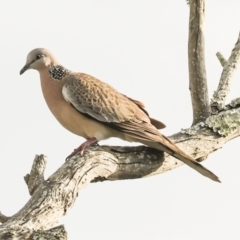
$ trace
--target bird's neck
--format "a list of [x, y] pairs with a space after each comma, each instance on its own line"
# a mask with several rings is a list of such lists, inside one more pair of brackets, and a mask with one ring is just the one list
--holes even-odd
[[[53, 79], [53, 75], [55, 77], [58, 75], [55, 75], [58, 68], [56, 67], [58, 66], [54, 66], [54, 69], [53, 67], [49, 68], [46, 68], [40, 71], [39, 70], [40, 75], [42, 91], [47, 104], [52, 112], [56, 111], [53, 108], [52, 110], [52, 106], [57, 106], [57, 103], [63, 101], [64, 101], [64, 99], [62, 95], [62, 88], [65, 82], [65, 79], [63, 78], [62, 77], [60, 81], [58, 76], [58, 79]], [[50, 70], [54, 71], [51, 74]], [[55, 102], [54, 103], [54, 104], [51, 103]]]
[[50, 66], [48, 70], [49, 72], [49, 74], [51, 78], [52, 79], [56, 81], [60, 81], [64, 79], [66, 76], [70, 74], [70, 71], [62, 66], [60, 65], [52, 65], [54, 66]]

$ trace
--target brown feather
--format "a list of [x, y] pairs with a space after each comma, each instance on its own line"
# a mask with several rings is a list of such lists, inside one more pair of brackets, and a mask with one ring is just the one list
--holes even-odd
[[[145, 105], [141, 102], [137, 100], [135, 100], [125, 95], [123, 95], [133, 102], [148, 116], [149, 116], [149, 115], [146, 109], [145, 110]], [[156, 127], [158, 129], [162, 129], [166, 127], [166, 125], [160, 121], [153, 118], [149, 117], [150, 120], [152, 125]]]

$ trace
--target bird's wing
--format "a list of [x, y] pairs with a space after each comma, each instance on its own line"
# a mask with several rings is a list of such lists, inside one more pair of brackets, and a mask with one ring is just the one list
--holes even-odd
[[97, 120], [110, 127], [124, 133], [132, 138], [149, 142], [157, 142], [167, 147], [166, 151], [172, 150], [184, 154], [182, 151], [167, 138], [158, 131], [157, 128], [152, 125], [147, 112], [143, 109], [144, 105], [140, 102], [129, 98], [117, 91], [109, 85], [89, 75], [80, 73], [69, 75], [63, 87], [62, 92], [65, 99], [68, 102], [78, 111], [96, 120]]
[[[81, 73], [76, 73], [68, 76], [63, 87], [62, 92], [65, 99], [68, 102], [78, 111], [112, 128], [122, 132], [136, 139], [147, 141], [159, 142], [161, 144], [169, 146], [169, 141], [153, 126], [146, 110], [143, 110], [144, 105], [140, 102], [127, 97], [117, 91], [109, 85], [89, 75]], [[175, 144], [171, 144], [173, 149]]]
[[215, 181], [219, 181], [218, 177], [198, 163], [194, 161], [192, 157], [188, 155], [180, 149], [166, 137], [159, 132], [156, 127], [153, 126], [147, 114], [143, 109], [143, 104], [137, 101], [137, 103], [118, 92], [109, 85], [100, 81], [93, 77], [85, 74], [70, 74], [67, 78], [63, 87], [62, 92], [65, 99], [68, 102], [78, 111], [86, 115], [107, 125], [112, 128], [124, 133], [130, 137], [130, 139], [141, 142], [149, 146], [166, 152], [182, 161], [197, 171]]
[[86, 114], [95, 119], [102, 122], [109, 123], [116, 123], [127, 122], [136, 119], [141, 119], [143, 122], [150, 123], [150, 120], [146, 112], [139, 107], [140, 102], [137, 104], [133, 101], [120, 93], [113, 88], [109, 85], [89, 75], [81, 73], [76, 73], [68, 76], [62, 90], [63, 95], [66, 101], [72, 104], [75, 109], [84, 114]]
[[151, 117], [149, 115], [145, 108], [144, 104], [141, 102], [137, 100], [131, 99], [133, 98], [128, 97], [125, 95], [123, 95], [133, 102], [143, 111], [149, 116], [150, 120], [152, 125], [153, 125], [158, 129], [162, 129], [166, 127], [166, 125], [160, 121], [155, 119]]
[[119, 131], [123, 132], [132, 137], [140, 140], [158, 142], [164, 145], [168, 145], [170, 141], [163, 136], [151, 123], [151, 122], [145, 109], [143, 111], [144, 105], [140, 102], [127, 97], [117, 91], [109, 85], [89, 75], [81, 73], [76, 73], [68, 76], [62, 90], [63, 95], [66, 101], [70, 103], [76, 110], [92, 118], [101, 122], [106, 125]]

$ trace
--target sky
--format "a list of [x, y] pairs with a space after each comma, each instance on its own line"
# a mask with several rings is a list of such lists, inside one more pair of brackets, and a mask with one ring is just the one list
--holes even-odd
[[[1, 151], [0, 184], [1, 195], [0, 200], [0, 211], [9, 216], [14, 215], [30, 198], [23, 178], [30, 170], [35, 154], [44, 154], [48, 156], [48, 162], [45, 174], [46, 179], [64, 163], [64, 158], [83, 142], [83, 138], [74, 135], [63, 128], [51, 114], [43, 98], [38, 73], [32, 70], [20, 76], [19, 72], [25, 63], [28, 52], [37, 47], [48, 48], [66, 68], [90, 74], [108, 83], [126, 95], [144, 102], [150, 114], [166, 124], [167, 128], [161, 131], [166, 135], [171, 135], [191, 125], [192, 117], [190, 94], [188, 87], [188, 67], [187, 52], [189, 8], [184, 0], [175, 1], [141, 0], [124, 1], [116, 0], [102, 0], [74, 1], [52, 0], [32, 1], [1, 0], [0, 5], [0, 16], [1, 42], [0, 46], [1, 84], [0, 93], [1, 115], [0, 127]], [[96, 183], [89, 185], [81, 192], [70, 212], [57, 224], [65, 224], [70, 239], [105, 240], [193, 239], [197, 240], [212, 239], [239, 239], [240, 233], [239, 225], [240, 215], [239, 201], [240, 197], [240, 183], [239, 179], [240, 165], [239, 139], [234, 139], [222, 148], [212, 154], [202, 163], [221, 179], [221, 184], [210, 181], [186, 166], [155, 176], [143, 179]], [[232, 0], [211, 0], [206, 3], [205, 47], [207, 76], [208, 80], [210, 98], [216, 89], [221, 75], [222, 68], [215, 55], [219, 50], [227, 59], [237, 39], [240, 26], [240, 1]], [[240, 72], [234, 76], [228, 101], [240, 95]], [[129, 143], [113, 139], [109, 139], [101, 144], [129, 145]]]

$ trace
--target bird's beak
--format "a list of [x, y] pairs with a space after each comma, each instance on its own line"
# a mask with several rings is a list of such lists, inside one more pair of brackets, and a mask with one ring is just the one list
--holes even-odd
[[21, 69], [20, 74], [21, 75], [26, 71], [29, 69], [29, 64], [27, 64]]

